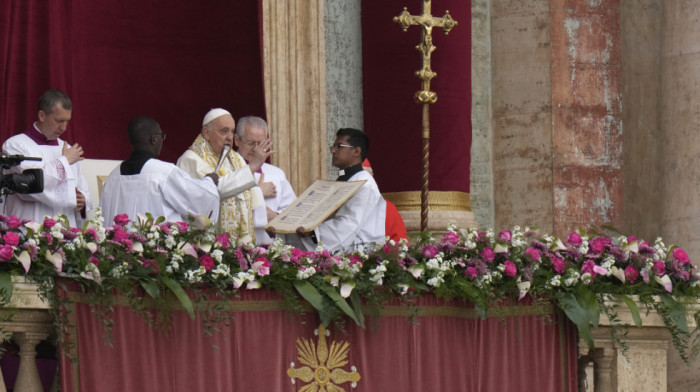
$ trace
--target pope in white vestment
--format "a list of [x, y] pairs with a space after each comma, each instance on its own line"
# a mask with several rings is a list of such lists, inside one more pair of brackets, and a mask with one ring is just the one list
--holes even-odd
[[[79, 162], [70, 164], [62, 152], [65, 141], [59, 138], [53, 140], [56, 145], [40, 144], [26, 134], [30, 132], [42, 135], [35, 125], [24, 133], [16, 135], [6, 140], [3, 146], [3, 152], [12, 155], [22, 155], [30, 157], [41, 157], [42, 161], [24, 161], [6, 171], [6, 173], [19, 173], [26, 169], [40, 168], [43, 172], [44, 189], [43, 193], [29, 194], [11, 194], [6, 196], [4, 215], [14, 215], [22, 219], [32, 220], [41, 223], [46, 216], [55, 217], [59, 214], [63, 214], [67, 217], [71, 227], [80, 226], [85, 217], [81, 214], [92, 208], [87, 182], [82, 175]], [[76, 188], [84, 195], [86, 206], [82, 211], [76, 211], [77, 203]]]
[[114, 216], [125, 213], [133, 220], [137, 215], [149, 212], [155, 217], [163, 216], [170, 222], [180, 221], [187, 222], [190, 214], [199, 214], [206, 215], [214, 222], [218, 219], [219, 199], [217, 188], [211, 178], [196, 179], [174, 165], [151, 157], [143, 166], [140, 173], [131, 175], [122, 175], [118, 166], [111, 173], [104, 184], [100, 206], [107, 225], [111, 225], [114, 221]]

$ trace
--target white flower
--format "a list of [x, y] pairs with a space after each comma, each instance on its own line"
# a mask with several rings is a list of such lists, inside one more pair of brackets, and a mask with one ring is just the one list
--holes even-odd
[[169, 236], [167, 236], [165, 241], [165, 245], [167, 249], [172, 249], [176, 244], [175, 239]]
[[557, 287], [561, 286], [561, 277], [560, 275], [556, 275], [551, 279], [550, 280], [548, 283], [550, 286]]
[[215, 249], [215, 250], [211, 252], [211, 256], [217, 263], [221, 263], [222, 261], [223, 255], [223, 251], [222, 251], [219, 249]]
[[438, 275], [434, 277], [429, 279], [427, 282], [427, 284], [434, 287], [439, 287], [443, 282], [444, 284], [444, 280], [441, 275]]

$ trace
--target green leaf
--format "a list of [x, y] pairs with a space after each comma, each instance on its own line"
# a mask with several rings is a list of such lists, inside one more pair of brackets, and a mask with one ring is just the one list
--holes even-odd
[[672, 296], [665, 294], [667, 295], [661, 295], [662, 300], [668, 309], [670, 318], [673, 323], [682, 331], [686, 333], [690, 333], [687, 324], [686, 315], [686, 311], [683, 305], [675, 300], [674, 300]]
[[0, 272], [0, 296], [2, 296], [4, 303], [8, 303], [11, 299], [13, 292], [13, 285], [10, 274], [6, 272]]
[[585, 310], [588, 321], [592, 324], [594, 328], [598, 328], [600, 316], [600, 311], [599, 304], [596, 297], [594, 292], [587, 287], [582, 285], [580, 285], [577, 290], [576, 299], [580, 306]]
[[350, 295], [351, 304], [354, 311], [360, 323], [359, 325], [363, 328], [365, 328], [365, 323], [364, 316], [362, 310], [362, 303], [356, 291], [352, 291], [354, 292]]
[[626, 304], [630, 310], [631, 316], [636, 326], [640, 328], [642, 327], [642, 322], [637, 304], [629, 297], [626, 295], [619, 295]]
[[308, 301], [318, 312], [322, 323], [326, 326], [328, 326], [332, 318], [332, 313], [324, 306], [323, 296], [312, 284], [307, 281], [294, 281], [293, 283], [296, 289], [302, 297]]
[[355, 323], [365, 328], [357, 317], [353, 309], [349, 306], [347, 302], [334, 287], [330, 286], [322, 286], [321, 288], [335, 303], [343, 312], [355, 321]]
[[178, 299], [183, 307], [188, 313], [191, 318], [195, 320], [194, 308], [192, 303], [189, 297], [185, 291], [180, 285], [180, 284], [168, 277], [162, 276], [160, 278], [163, 283], [171, 290]]
[[577, 327], [580, 336], [588, 345], [590, 349], [594, 347], [593, 339], [588, 316], [586, 310], [581, 307], [573, 293], [565, 293], [559, 300], [560, 308], [565, 312], [567, 316]]
[[140, 284], [149, 295], [153, 298], [158, 298], [160, 295], [159, 287], [158, 286], [155, 282], [148, 280], [140, 280], [139, 282]]

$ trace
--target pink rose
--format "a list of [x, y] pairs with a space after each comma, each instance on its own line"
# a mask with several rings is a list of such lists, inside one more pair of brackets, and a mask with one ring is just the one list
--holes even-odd
[[627, 237], [627, 242], [633, 242], [638, 240], [636, 236], [631, 236]]
[[656, 260], [654, 261], [653, 262], [653, 267], [654, 273], [658, 276], [663, 276], [665, 273], [665, 263], [662, 261]]
[[176, 222], [177, 226], [178, 224], [179, 229], [181, 232], [185, 232], [187, 231], [189, 226], [188, 225], [186, 222]]
[[424, 246], [422, 251], [422, 255], [427, 258], [432, 258], [436, 256], [437, 254], [437, 249], [435, 246], [431, 245], [426, 245], [428, 246]]
[[16, 233], [12, 232], [7, 232], [3, 237], [4, 242], [8, 245], [13, 246], [17, 246], [19, 242], [19, 237]]
[[681, 264], [686, 264], [691, 263], [687, 254], [683, 249], [679, 248], [674, 248], [673, 251], [673, 258]]
[[119, 214], [114, 217], [114, 221], [117, 225], [124, 226], [128, 225], [129, 224], [131, 220], [129, 218], [127, 214]]
[[472, 279], [476, 278], [478, 275], [478, 270], [474, 267], [467, 267], [466, 272], [465, 270], [465, 275], [469, 276]]
[[442, 241], [444, 243], [448, 243], [456, 245], [459, 241], [459, 235], [456, 233], [452, 232], [448, 232], [443, 236]]
[[259, 276], [262, 276], [269, 275], [270, 271], [270, 264], [268, 259], [264, 257], [260, 256], [255, 259], [254, 264], [254, 268]]
[[6, 245], [0, 245], [0, 261], [4, 262], [10, 260], [13, 256], [13, 250], [12, 246]]
[[512, 232], [508, 230], [504, 230], [500, 232], [498, 236], [499, 239], [506, 242], [510, 242], [512, 238]]
[[626, 280], [631, 284], [638, 278], [638, 272], [637, 270], [634, 266], [630, 265], [625, 268], [624, 272]]
[[349, 265], [354, 265], [358, 263], [359, 263], [361, 267], [363, 264], [362, 260], [359, 256], [355, 255], [352, 255], [348, 257], [349, 261]]
[[90, 262], [96, 266], [100, 265], [99, 264], [99, 259], [97, 257], [93, 256], [92, 255], [89, 259]]
[[482, 250], [480, 254], [481, 258], [486, 262], [491, 263], [495, 258], [495, 253], [493, 249], [487, 247]]
[[207, 272], [211, 270], [214, 266], [215, 265], [214, 261], [212, 257], [208, 255], [202, 255], [199, 259], [200, 264], [204, 267]]
[[589, 273], [593, 278], [597, 275], [595, 271], [595, 269], [596, 265], [595, 265], [594, 261], [589, 259], [584, 262], [582, 266], [581, 271], [583, 273]]
[[590, 242], [590, 249], [592, 253], [599, 254], [603, 253], [607, 244], [608, 246], [611, 242], [610, 238], [598, 237], [591, 241]]
[[113, 239], [114, 241], [119, 242], [123, 242], [129, 238], [129, 236], [127, 232], [123, 230], [115, 230], [114, 232]]
[[12, 216], [8, 216], [6, 222], [7, 226], [11, 229], [16, 229], [20, 227], [22, 223], [20, 219], [13, 215]]
[[228, 249], [229, 245], [230, 247], [230, 242], [228, 233], [223, 233], [221, 234], [216, 236], [216, 241], [222, 245], [220, 246], [224, 249]]
[[48, 230], [52, 228], [57, 222], [54, 220], [50, 218], [45, 218], [43, 222], [43, 224], [44, 228]]
[[511, 277], [515, 277], [517, 270], [515, 264], [508, 260], [504, 261], [505, 268], [504, 272], [507, 276]]
[[551, 262], [554, 269], [557, 274], [563, 274], [565, 270], [565, 264], [563, 258], [561, 258], [555, 255], [550, 255]]
[[527, 258], [531, 261], [539, 261], [541, 256], [538, 250], [537, 250], [533, 248], [528, 248], [524, 252]]
[[576, 232], [572, 232], [567, 238], [567, 242], [571, 245], [577, 247], [581, 245], [582, 244], [582, 240], [581, 236], [577, 233]]

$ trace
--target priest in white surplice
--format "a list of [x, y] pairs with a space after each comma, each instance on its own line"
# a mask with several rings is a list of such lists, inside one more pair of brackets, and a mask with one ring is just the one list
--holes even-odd
[[189, 214], [200, 214], [208, 216], [214, 221], [218, 218], [219, 198], [216, 185], [217, 177], [213, 172], [201, 179], [195, 179], [173, 164], [156, 159], [160, 154], [165, 136], [158, 123], [152, 117], [140, 116], [133, 119], [128, 125], [128, 136], [133, 150], [129, 158], [111, 172], [103, 187], [101, 205], [106, 225], [114, 224], [114, 216], [121, 214], [126, 214], [133, 219], [148, 212], [155, 217], [163, 216], [169, 221], [188, 221]]
[[223, 152], [227, 151], [218, 172], [219, 178], [218, 189], [221, 202], [219, 210], [219, 224], [222, 230], [236, 236], [254, 241], [254, 228], [253, 209], [264, 205], [264, 200], [252, 189], [257, 184], [254, 174], [271, 154], [271, 141], [267, 140], [253, 148], [251, 158], [247, 165], [243, 158], [233, 150], [229, 150], [233, 144], [235, 128], [235, 122], [229, 112], [220, 108], [210, 110], [205, 116], [201, 132], [190, 147], [177, 161], [177, 166], [196, 178], [202, 178], [216, 169]]
[[369, 147], [369, 140], [365, 133], [359, 130], [350, 128], [344, 128], [337, 131], [335, 143], [329, 148], [332, 155], [332, 165], [340, 169], [338, 181], [355, 181], [366, 180], [362, 187], [342, 206], [332, 215], [318, 226], [314, 231], [308, 231], [302, 227], [297, 228], [297, 234], [300, 238], [302, 243], [307, 250], [314, 250], [320, 243], [325, 248], [333, 251], [340, 250], [344, 252], [350, 252], [370, 246], [378, 242], [383, 244], [385, 235], [386, 203], [378, 189], [377, 185], [371, 174], [362, 169], [362, 163], [366, 157]]
[[18, 173], [26, 169], [40, 168], [43, 172], [44, 192], [34, 194], [12, 194], [6, 196], [4, 215], [16, 215], [20, 218], [42, 222], [45, 216], [54, 217], [60, 214], [66, 215], [71, 226], [79, 226], [92, 206], [87, 183], [81, 173], [79, 161], [83, 159], [83, 148], [76, 143], [72, 146], [58, 137], [65, 131], [72, 114], [72, 103], [67, 95], [60, 90], [49, 89], [39, 98], [37, 120], [29, 129], [6, 140], [3, 146], [3, 152], [12, 155], [22, 155], [30, 157], [41, 157], [42, 161], [24, 161], [19, 165], [6, 170], [6, 173]]
[[[264, 229], [268, 222], [290, 205], [296, 199], [296, 195], [283, 170], [271, 164], [263, 163], [260, 169], [254, 174], [258, 185], [252, 189], [265, 199], [265, 204], [253, 210], [255, 234], [256, 244], [265, 244], [273, 241]], [[239, 119], [236, 125], [236, 133], [233, 139], [239, 154], [248, 162], [252, 157], [253, 148], [259, 145], [269, 138], [269, 132], [267, 124], [264, 119], [254, 116], [247, 116]]]

